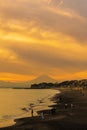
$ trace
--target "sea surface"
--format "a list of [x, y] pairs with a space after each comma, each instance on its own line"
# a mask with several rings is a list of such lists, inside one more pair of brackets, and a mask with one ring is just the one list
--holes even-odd
[[[54, 104], [50, 99], [56, 94], [60, 92], [58, 90], [50, 89], [0, 89], [0, 127], [3, 127], [13, 125], [15, 123], [14, 120], [15, 119], [23, 117], [31, 116], [31, 109], [30, 111], [31, 104], [33, 104], [34, 116], [37, 115], [37, 111], [40, 110], [47, 109], [51, 109], [51, 108], [47, 106]], [[27, 110], [22, 110], [22, 108], [24, 108]]]

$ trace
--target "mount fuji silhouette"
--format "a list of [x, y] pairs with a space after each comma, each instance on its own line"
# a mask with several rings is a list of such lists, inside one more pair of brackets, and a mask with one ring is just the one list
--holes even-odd
[[42, 75], [30, 81], [30, 84], [39, 83], [45, 82], [50, 83], [50, 82], [55, 83], [56, 81], [56, 80], [47, 75]]
[[44, 82], [49, 83], [54, 83], [57, 81], [53, 79], [49, 76], [47, 75], [42, 75], [30, 81], [22, 82], [10, 82], [4, 81], [0, 81], [0, 88], [5, 88], [3, 87], [10, 88], [27, 88], [25, 87], [30, 88], [31, 84], [36, 84]]

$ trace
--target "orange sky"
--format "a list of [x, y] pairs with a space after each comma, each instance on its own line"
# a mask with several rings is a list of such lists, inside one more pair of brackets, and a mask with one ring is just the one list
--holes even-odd
[[87, 2], [84, 0], [78, 0], [74, 1], [70, 0], [17, 0], [14, 3], [14, 0], [2, 0], [4, 1], [0, 1], [0, 80], [13, 81], [25, 81], [30, 80], [40, 75], [46, 74], [49, 75], [55, 79], [59, 81], [60, 80], [75, 79], [83, 79], [87, 78]]

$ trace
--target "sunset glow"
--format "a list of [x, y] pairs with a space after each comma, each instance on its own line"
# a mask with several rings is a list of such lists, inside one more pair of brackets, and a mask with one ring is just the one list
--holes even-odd
[[[74, 1], [70, 0], [15, 0], [17, 1], [9, 0], [2, 0], [4, 1], [0, 1], [0, 80], [11, 81], [23, 81], [32, 80], [33, 78], [44, 74], [49, 75], [55, 79], [61, 81], [59, 80], [78, 79], [83, 79], [87, 78], [87, 6], [86, 8], [87, 2], [84, 0], [78, 0]], [[79, 4], [80, 8], [78, 6]]]

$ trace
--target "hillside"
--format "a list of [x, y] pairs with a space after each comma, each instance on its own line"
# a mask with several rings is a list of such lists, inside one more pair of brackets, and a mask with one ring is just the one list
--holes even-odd
[[84, 79], [80, 80], [75, 80], [65, 81], [57, 84], [56, 86], [59, 87], [87, 87], [87, 79]]
[[37, 84], [33, 84], [32, 83], [31, 88], [35, 89], [34, 88], [36, 89], [37, 88], [43, 89], [41, 88], [58, 88], [62, 87], [69, 88], [74, 88], [72, 87], [76, 88], [74, 87], [80, 87], [87, 88], [87, 79], [82, 79], [84, 80], [74, 80], [66, 81], [59, 83], [45, 83], [45, 82]]

